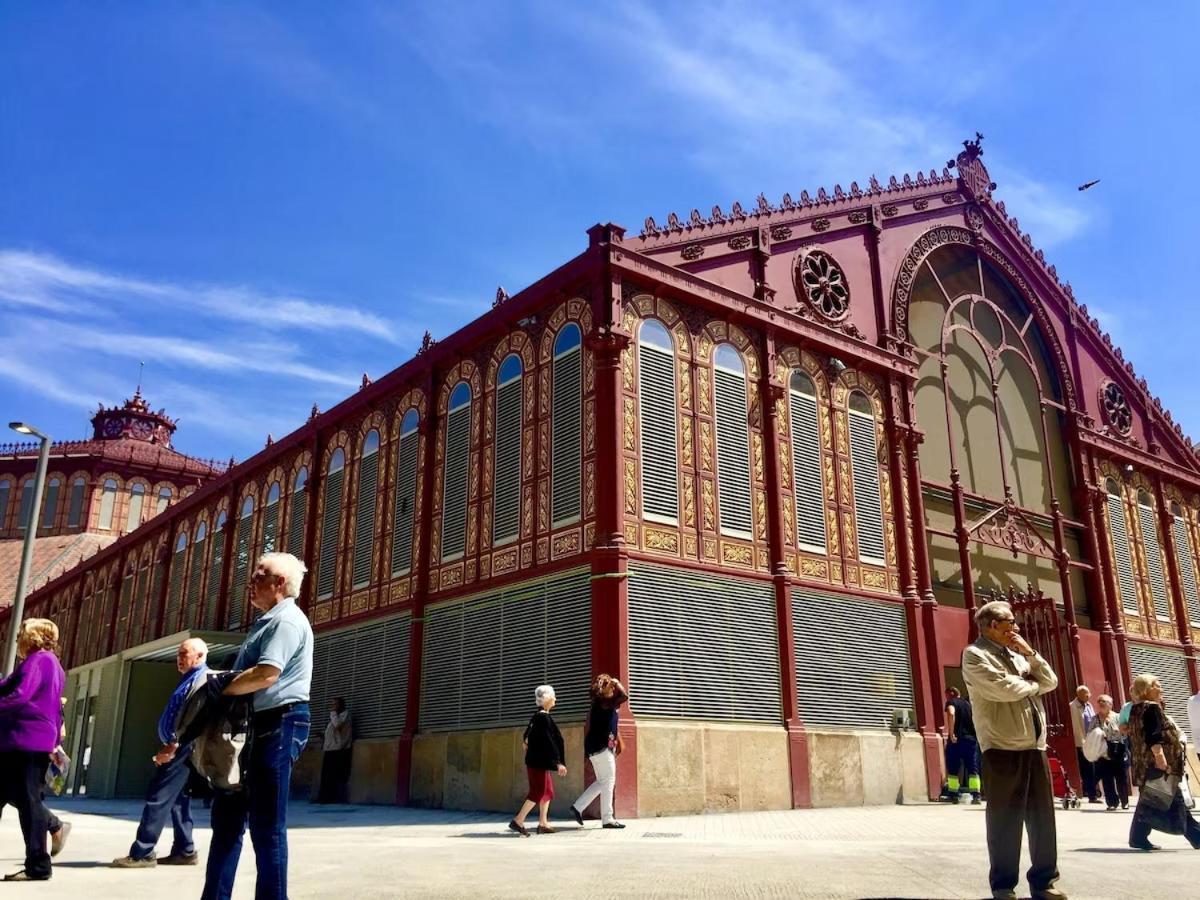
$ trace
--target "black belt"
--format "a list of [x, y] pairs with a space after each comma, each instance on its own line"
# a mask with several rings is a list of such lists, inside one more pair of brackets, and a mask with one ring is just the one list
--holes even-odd
[[295, 707], [302, 705], [307, 706], [309, 701], [296, 701], [253, 713], [252, 722], [255, 731], [266, 730], [277, 727], [286, 713]]

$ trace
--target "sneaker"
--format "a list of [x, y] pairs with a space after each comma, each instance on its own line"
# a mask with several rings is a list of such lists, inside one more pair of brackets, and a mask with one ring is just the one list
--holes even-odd
[[1050, 887], [1041, 889], [1031, 889], [1031, 894], [1032, 900], [1067, 900], [1068, 895], [1061, 890], [1055, 887]]
[[539, 824], [537, 827], [537, 834], [552, 834], [557, 833], [555, 829], [547, 825], [543, 825]]
[[525, 827], [517, 823], [515, 819], [508, 824], [508, 829], [517, 833], [522, 836], [526, 837], [530, 837], [530, 831]]
[[112, 860], [111, 867], [131, 869], [134, 868], [151, 868], [157, 865], [156, 855], [152, 854], [147, 857], [141, 858], [137, 858], [130, 856], [126, 856]]
[[29, 875], [27, 871], [23, 869], [17, 872], [5, 875], [3, 880], [6, 882], [15, 882], [38, 881], [49, 880], [50, 876], [36, 877]]
[[624, 829], [626, 826], [622, 823], [615, 821], [610, 822], [602, 824], [602, 828], [609, 829]]
[[577, 824], [582, 827], [584, 824], [582, 813], [572, 805], [570, 808], [570, 811]]
[[179, 854], [172, 852], [169, 856], [157, 861], [159, 865], [172, 866], [191, 866], [198, 865], [198, 852], [194, 852]]
[[68, 838], [72, 827], [69, 822], [63, 822], [59, 830], [56, 832], [51, 833], [51, 849], [50, 853], [52, 857], [58, 856], [65, 847]]
[[1120, 808], [1127, 811], [1129, 808], [1129, 806], [1127, 802], [1126, 803], [1122, 803]]

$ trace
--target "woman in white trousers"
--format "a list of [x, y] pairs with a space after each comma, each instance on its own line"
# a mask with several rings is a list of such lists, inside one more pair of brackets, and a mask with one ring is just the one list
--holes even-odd
[[624, 826], [614, 818], [613, 806], [616, 772], [616, 757], [622, 751], [621, 740], [618, 734], [618, 709], [627, 699], [627, 692], [619, 681], [606, 674], [599, 674], [591, 687], [591, 704], [584, 739], [585, 754], [591, 762], [595, 779], [572, 805], [571, 812], [579, 825], [583, 826], [583, 813], [596, 798], [600, 798], [602, 828], [623, 829]]

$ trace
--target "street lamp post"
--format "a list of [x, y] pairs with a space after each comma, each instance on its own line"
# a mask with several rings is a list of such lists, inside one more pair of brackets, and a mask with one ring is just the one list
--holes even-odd
[[14, 600], [10, 611], [8, 635], [4, 658], [3, 673], [5, 677], [12, 673], [16, 661], [17, 639], [20, 624], [22, 620], [36, 533], [40, 518], [42, 498], [51, 441], [49, 437], [26, 423], [10, 422], [9, 427], [22, 434], [37, 437], [41, 442], [35, 480], [30, 519], [26, 526], [22, 556]]

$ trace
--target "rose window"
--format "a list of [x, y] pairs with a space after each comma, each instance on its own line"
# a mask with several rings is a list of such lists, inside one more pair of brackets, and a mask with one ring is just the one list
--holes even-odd
[[1104, 415], [1107, 422], [1114, 430], [1123, 435], [1130, 432], [1132, 425], [1132, 412], [1123, 392], [1117, 384], [1110, 382], [1102, 390], [1101, 398]]
[[814, 251], [802, 257], [798, 263], [796, 273], [797, 288], [801, 292], [815, 312], [830, 320], [839, 320], [849, 313], [849, 291], [842, 268], [827, 254], [820, 251]]

